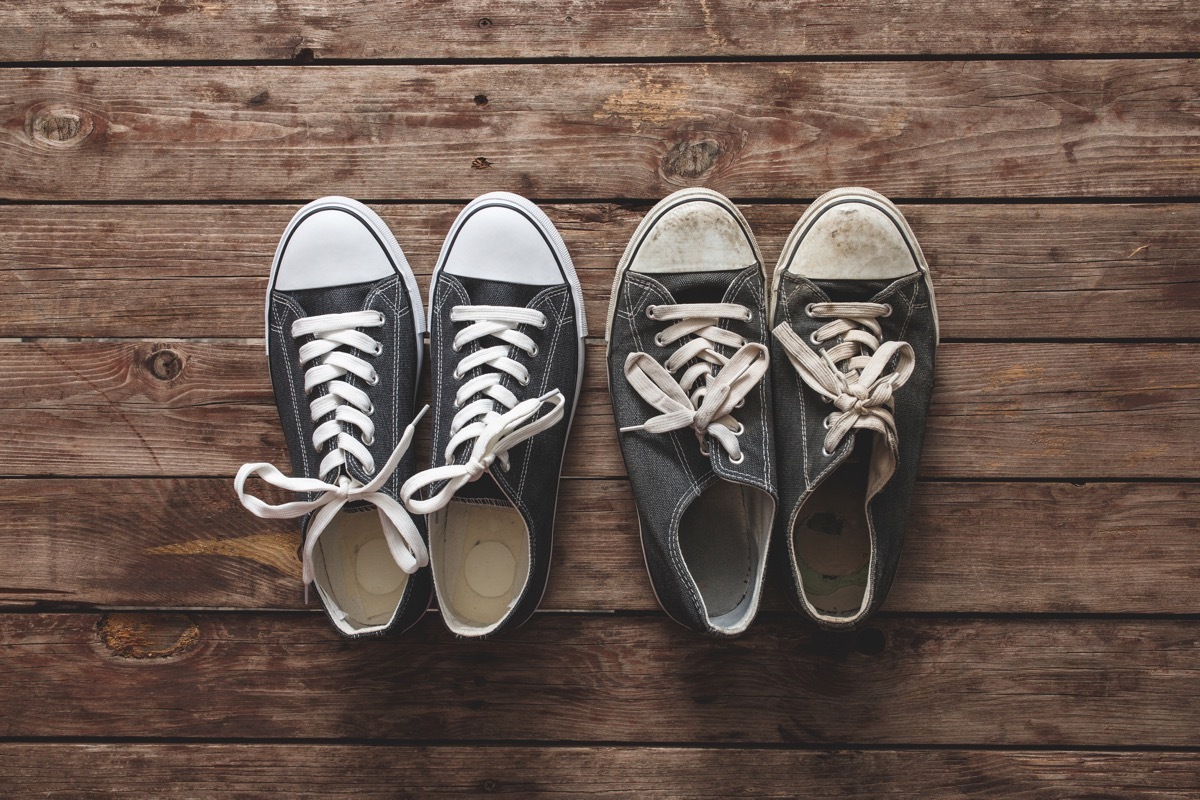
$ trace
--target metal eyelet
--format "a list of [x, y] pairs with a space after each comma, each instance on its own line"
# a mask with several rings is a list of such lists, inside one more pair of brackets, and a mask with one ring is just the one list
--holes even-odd
[[368, 447], [374, 445], [375, 441], [375, 437], [371, 436], [369, 440], [364, 438], [363, 444]]
[[373, 352], [373, 355], [378, 356], [382, 354], [384, 349], [382, 343], [377, 343], [376, 347]]
[[538, 356], [540, 351], [536, 343], [535, 343], [529, 353], [530, 357], [534, 357]]
[[375, 410], [375, 406], [371, 403], [365, 413], [369, 416], [373, 415], [373, 414]]
[[821, 452], [823, 456], [828, 457], [832, 457], [835, 453], [827, 451], [823, 446]]
[[751, 322], [753, 319], [753, 314], [751, 311], [747, 311], [746, 316], [745, 314], [744, 321], [747, 322]]
[[656, 312], [657, 306], [652, 304], [647, 306], [645, 310], [645, 315], [650, 319], [655, 320], [657, 319]]
[[886, 311], [882, 316], [885, 318], [891, 316], [893, 312], [893, 306], [889, 303], [884, 304]]
[[745, 398], [742, 398], [735, 403], [734, 408], [737, 409], [744, 407], [745, 403]]
[[700, 452], [702, 456], [707, 457], [711, 454], [706, 444], [701, 443]]
[[547, 323], [548, 325], [547, 320], [543, 319], [540, 323], [535, 326], [536, 327], [540, 330], [546, 329]]
[[805, 315], [811, 318], [815, 318], [813, 312], [813, 308], [815, 307], [815, 303], [808, 303], [805, 307], [804, 311]]
[[378, 317], [378, 324], [386, 324], [386, 319], [385, 315], [381, 312], [376, 312]]
[[735, 465], [739, 465], [745, 461], [745, 453], [739, 453], [739, 457], [737, 459], [729, 458], [729, 463]]
[[380, 379], [378, 373], [374, 372], [372, 375], [370, 380], [368, 380], [368, 384], [372, 386], [378, 385]]
[[518, 378], [517, 381], [522, 387], [529, 386], [529, 378], [528, 376], [523, 379]]
[[457, 369], [452, 373], [452, 377], [456, 380], [462, 380], [464, 376]]
[[810, 343], [818, 346], [823, 343], [817, 339], [817, 331], [814, 330], [810, 335], [809, 338]]
[[661, 336], [662, 335], [656, 334], [654, 338], [654, 342], [656, 346], [660, 347], [664, 347], [667, 345]]
[[823, 424], [823, 429], [827, 430], [832, 427], [832, 414], [827, 416], [823, 419], [822, 426]]
[[745, 431], [745, 426], [739, 421], [737, 421], [737, 429], [732, 431], [734, 436], [741, 436]]
[[363, 466], [364, 472], [368, 475], [375, 475], [376, 470], [373, 464], [369, 468], [365, 465]]

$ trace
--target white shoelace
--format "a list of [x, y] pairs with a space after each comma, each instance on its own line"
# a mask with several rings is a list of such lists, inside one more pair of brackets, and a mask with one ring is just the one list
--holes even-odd
[[[760, 343], [747, 343], [744, 338], [719, 325], [722, 319], [750, 320], [752, 311], [742, 305], [726, 303], [650, 305], [645, 312], [652, 320], [677, 321], [656, 335], [654, 342], [662, 348], [691, 335], [662, 365], [645, 352], [629, 353], [624, 366], [624, 374], [631, 387], [652, 406], [663, 413], [639, 425], [620, 428], [621, 432], [640, 431], [663, 433], [692, 427], [705, 455], [705, 436], [710, 433], [729, 456], [731, 463], [740, 464], [744, 459], [738, 438], [745, 427], [731, 415], [766, 373], [769, 361], [767, 348]], [[717, 350], [718, 345], [738, 349], [727, 358]], [[673, 375], [692, 361], [678, 378]]]
[[[379, 327], [386, 321], [382, 314], [371, 310], [302, 318], [292, 323], [292, 338], [315, 337], [298, 349], [301, 364], [311, 364], [305, 374], [305, 390], [308, 395], [324, 384], [327, 393], [310, 400], [310, 414], [314, 423], [332, 413], [333, 418], [315, 427], [312, 443], [318, 452], [333, 440], [334, 446], [321, 461], [318, 475], [325, 476], [344, 467], [347, 454], [355, 458], [373, 479], [365, 485], [343, 472], [333, 484], [322, 479], [287, 476], [271, 464], [263, 462], [243, 464], [235, 479], [235, 488], [242, 505], [261, 518], [292, 518], [316, 511], [309, 525], [302, 552], [303, 578], [306, 593], [314, 578], [312, 554], [320, 535], [347, 502], [363, 501], [376, 505], [391, 557], [402, 570], [411, 574], [428, 563], [428, 552], [419, 531], [402, 504], [378, 490], [388, 481], [410, 445], [416, 424], [428, 409], [423, 409], [408, 427], [386, 463], [378, 471], [368, 447], [374, 442], [373, 406], [366, 392], [341, 379], [350, 374], [374, 386], [380, 378], [373, 367], [348, 349], [374, 355], [382, 353], [382, 344], [357, 328]], [[278, 488], [300, 493], [322, 493], [315, 500], [271, 505], [244, 490], [246, 481], [253, 475]]]
[[[451, 321], [472, 323], [457, 331], [452, 347], [456, 352], [472, 342], [489, 337], [500, 340], [499, 344], [480, 348], [460, 359], [453, 376], [459, 381], [474, 369], [484, 367], [480, 374], [466, 381], [457, 391], [455, 405], [459, 409], [451, 423], [451, 437], [444, 451], [446, 465], [426, 470], [410, 478], [401, 488], [401, 497], [408, 508], [415, 513], [428, 514], [445, 507], [461, 487], [477, 479], [498, 460], [503, 470], [508, 470], [508, 452], [512, 447], [553, 426], [563, 418], [565, 398], [557, 388], [537, 398], [521, 400], [502, 383], [508, 375], [523, 387], [531, 379], [528, 368], [509, 356], [514, 347], [532, 356], [538, 356], [537, 343], [518, 329], [522, 324], [545, 328], [546, 315], [533, 309], [498, 306], [456, 306], [451, 309]], [[426, 500], [413, 499], [417, 491], [442, 481], [447, 484]], [[454, 464], [456, 450], [469, 441], [472, 448], [464, 464]], [[551, 408], [541, 416], [537, 416], [544, 404]], [[498, 413], [497, 405], [507, 410]]]
[[[847, 434], [854, 429], [870, 430], [884, 437], [887, 448], [874, 448], [872, 455], [872, 489], [876, 490], [889, 480], [895, 469], [898, 437], [894, 415], [894, 392], [906, 383], [913, 371], [915, 358], [912, 348], [906, 341], [882, 341], [883, 333], [878, 319], [891, 314], [890, 305], [874, 303], [829, 303], [810, 303], [804, 311], [812, 318], [833, 320], [811, 333], [810, 343], [818, 347], [841, 336], [841, 342], [817, 352], [785, 323], [775, 327], [773, 334], [783, 346], [792, 364], [804, 382], [837, 408], [824, 420], [827, 431], [823, 446], [825, 455], [831, 455]], [[886, 371], [894, 358], [897, 362], [894, 371]]]

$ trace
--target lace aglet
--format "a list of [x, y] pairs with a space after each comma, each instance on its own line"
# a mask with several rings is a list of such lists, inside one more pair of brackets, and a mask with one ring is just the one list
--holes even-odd
[[310, 584], [305, 583], [304, 588], [304, 604], [306, 607], [309, 603], [309, 596]]
[[619, 428], [619, 433], [634, 432], [645, 430], [645, 424], [642, 425], [630, 426]]

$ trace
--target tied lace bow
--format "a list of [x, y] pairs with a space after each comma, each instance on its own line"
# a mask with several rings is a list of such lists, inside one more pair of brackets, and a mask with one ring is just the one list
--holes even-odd
[[[750, 311], [737, 303], [694, 304], [649, 306], [645, 312], [653, 320], [680, 320], [654, 337], [656, 345], [665, 346], [690, 335], [691, 339], [682, 345], [662, 364], [645, 352], [629, 353], [624, 366], [624, 374], [630, 386], [648, 403], [662, 413], [639, 425], [620, 428], [621, 432], [644, 431], [657, 434], [692, 427], [704, 451], [704, 435], [711, 434], [729, 455], [731, 463], [737, 464], [745, 460], [737, 438], [745, 428], [731, 416], [765, 374], [769, 363], [768, 350], [760, 343], [748, 343], [734, 332], [719, 326], [721, 319], [750, 320]], [[727, 358], [716, 349], [717, 344], [739, 348]], [[673, 374], [690, 362], [694, 362], [677, 379]]]
[[[335, 484], [318, 479], [289, 477], [269, 463], [250, 463], [242, 466], [235, 479], [235, 488], [243, 506], [261, 518], [292, 518], [316, 511], [308, 526], [302, 552], [304, 591], [313, 580], [312, 554], [321, 534], [341, 509], [351, 501], [364, 501], [376, 506], [389, 551], [396, 564], [405, 572], [411, 574], [428, 564], [428, 551], [418, 529], [403, 505], [379, 490], [390, 478], [411, 444], [416, 424], [428, 409], [427, 405], [406, 428], [400, 441], [388, 460], [369, 483], [361, 484], [346, 474], [339, 476]], [[295, 501], [272, 506], [244, 490], [245, 481], [252, 475], [276, 487], [295, 492], [321, 492], [313, 501]]]
[[[428, 469], [410, 478], [401, 488], [401, 499], [413, 513], [429, 514], [445, 507], [459, 489], [483, 475], [498, 461], [503, 469], [508, 469], [508, 450], [558, 423], [565, 415], [565, 397], [557, 388], [538, 397], [520, 400], [505, 383], [505, 375], [521, 387], [530, 382], [529, 368], [510, 357], [514, 348], [536, 357], [539, 351], [533, 339], [520, 330], [521, 326], [545, 327], [547, 320], [543, 313], [534, 309], [502, 306], [456, 306], [451, 309], [451, 322], [471, 322], [456, 333], [452, 348], [456, 353], [472, 342], [496, 338], [500, 344], [478, 348], [461, 358], [453, 374], [455, 380], [463, 380], [468, 372], [478, 370], [479, 374], [465, 381], [456, 393], [455, 407], [460, 409], [451, 423], [451, 437], [445, 449], [446, 465]], [[415, 499], [416, 492], [443, 481], [447, 483], [427, 500]], [[458, 447], [469, 442], [472, 446], [464, 463], [453, 463]], [[506, 410], [501, 413], [496, 410], [497, 404]], [[537, 416], [545, 405], [549, 410]]]
[[[772, 330], [802, 380], [837, 409], [826, 418], [827, 433], [823, 445], [823, 454], [831, 456], [849, 432], [855, 429], [870, 430], [882, 438], [887, 447], [874, 447], [872, 454], [870, 495], [881, 488], [894, 473], [898, 449], [898, 437], [894, 415], [894, 393], [907, 382], [913, 372], [915, 357], [911, 345], [901, 341], [881, 342], [882, 328], [877, 319], [891, 313], [890, 306], [874, 303], [813, 303], [806, 308], [806, 313], [815, 318], [833, 317], [837, 319], [814, 331], [812, 342], [819, 344], [841, 335], [842, 341], [818, 353], [784, 322]], [[893, 370], [887, 371], [893, 360], [897, 363]]]
[[[428, 563], [428, 551], [419, 531], [404, 507], [380, 489], [388, 482], [411, 443], [416, 425], [429, 407], [424, 408], [407, 428], [388, 460], [378, 471], [368, 448], [374, 441], [373, 405], [365, 392], [345, 379], [350, 375], [371, 386], [380, 380], [374, 368], [356, 353], [379, 356], [383, 345], [359, 329], [384, 326], [384, 315], [371, 310], [300, 318], [292, 324], [292, 338], [313, 337], [298, 349], [299, 360], [306, 365], [305, 388], [309, 395], [322, 386], [325, 391], [310, 398], [310, 415], [314, 424], [325, 418], [313, 431], [313, 448], [327, 451], [319, 467], [319, 475], [336, 474], [336, 483], [319, 479], [286, 476], [272, 464], [261, 462], [242, 465], [233, 483], [241, 503], [259, 518], [292, 518], [316, 512], [309, 522], [302, 551], [302, 574], [306, 596], [314, 577], [312, 554], [321, 535], [345, 504], [359, 500], [376, 506], [388, 549], [397, 566], [410, 575]], [[271, 505], [244, 490], [249, 477], [257, 477], [274, 486], [298, 493], [320, 493], [315, 499]], [[347, 454], [356, 459], [373, 479], [365, 485], [344, 473]]]

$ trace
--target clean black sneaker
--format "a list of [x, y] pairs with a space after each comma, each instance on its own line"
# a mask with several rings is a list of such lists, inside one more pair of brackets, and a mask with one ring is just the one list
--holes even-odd
[[[412, 519], [397, 498], [401, 483], [413, 470], [414, 398], [421, 366], [424, 317], [413, 273], [385, 222], [362, 204], [344, 197], [325, 197], [304, 207], [290, 221], [276, 252], [266, 298], [266, 341], [273, 388], [291, 459], [293, 478], [264, 462], [243, 465], [234, 485], [244, 506], [265, 519], [304, 516], [301, 556], [305, 589], [313, 583], [334, 626], [346, 636], [364, 636], [408, 629], [426, 612], [432, 594], [421, 522]], [[272, 506], [246, 492], [244, 483], [252, 476], [304, 496], [304, 500]]]
[[765, 272], [757, 245], [745, 220], [728, 198], [702, 188], [676, 192], [656, 205], [637, 228], [619, 264], [610, 303], [607, 335], [609, 383], [622, 452], [635, 496], [645, 560], [658, 601], [672, 618], [691, 629], [719, 635], [737, 635], [751, 624], [759, 603], [775, 505], [768, 362]]
[[548, 579], [561, 464], [583, 372], [586, 326], [580, 285], [563, 241], [548, 218], [533, 203], [516, 195], [498, 192], [479, 196], [462, 211], [450, 230], [435, 269], [430, 297], [432, 397], [432, 468], [411, 478], [402, 488], [402, 498], [412, 512], [427, 514], [431, 564], [440, 610], [449, 629], [460, 636], [479, 637], [515, 627], [528, 619], [540, 602]]
[[905, 218], [887, 198], [866, 189], [844, 187], [821, 196], [810, 206], [791, 232], [775, 270], [771, 294], [774, 415], [781, 509], [777, 522], [778, 548], [785, 553], [793, 603], [826, 628], [852, 627], [870, 615], [884, 600], [896, 571], [917, 470], [932, 387], [938, 324], [929, 267]]

